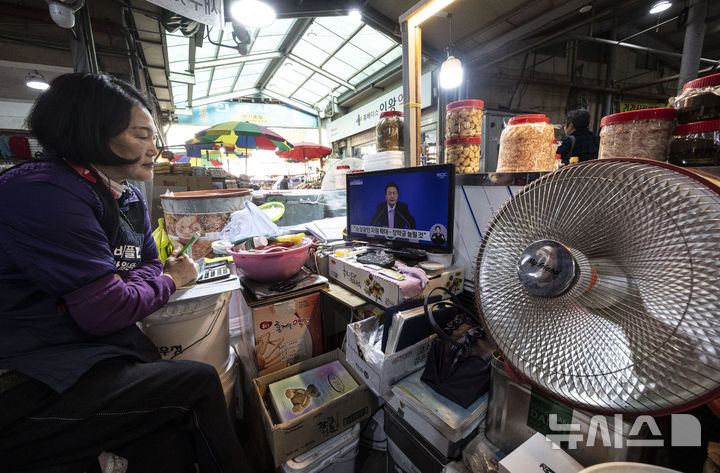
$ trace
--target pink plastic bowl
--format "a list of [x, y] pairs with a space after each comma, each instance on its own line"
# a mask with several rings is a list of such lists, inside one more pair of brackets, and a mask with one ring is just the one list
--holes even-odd
[[272, 282], [284, 280], [297, 273], [303, 266], [307, 258], [312, 243], [312, 239], [305, 237], [299, 247], [283, 251], [279, 250], [274, 252], [264, 253], [259, 253], [237, 252], [231, 249], [226, 250], [232, 256], [235, 264], [239, 271], [245, 276], [251, 279], [262, 282]]

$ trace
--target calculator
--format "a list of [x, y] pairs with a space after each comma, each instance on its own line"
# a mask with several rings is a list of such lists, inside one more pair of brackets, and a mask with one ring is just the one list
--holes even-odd
[[196, 281], [196, 285], [197, 284], [215, 281], [219, 280], [224, 279], [230, 276], [231, 272], [227, 265], [223, 265], [218, 267], [206, 268]]

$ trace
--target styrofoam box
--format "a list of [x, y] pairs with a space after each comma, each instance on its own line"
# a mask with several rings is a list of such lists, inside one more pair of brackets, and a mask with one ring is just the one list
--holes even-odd
[[308, 451], [288, 461], [282, 465], [282, 472], [287, 473], [353, 473], [355, 461], [358, 451], [360, 424], [356, 424], [353, 428], [346, 431]]

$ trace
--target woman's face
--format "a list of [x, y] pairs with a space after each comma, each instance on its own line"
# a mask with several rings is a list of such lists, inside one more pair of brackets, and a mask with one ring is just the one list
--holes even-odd
[[110, 149], [121, 158], [138, 161], [130, 164], [117, 166], [96, 166], [113, 180], [120, 182], [126, 179], [145, 181], [153, 179], [153, 171], [154, 159], [159, 151], [155, 144], [156, 130], [150, 113], [142, 106], [136, 105], [132, 108], [129, 126], [124, 131], [110, 139], [109, 144]]

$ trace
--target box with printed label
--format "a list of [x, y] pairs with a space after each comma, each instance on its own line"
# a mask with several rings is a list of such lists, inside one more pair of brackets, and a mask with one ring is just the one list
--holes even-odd
[[431, 277], [425, 288], [420, 293], [410, 296], [404, 293], [398, 281], [375, 275], [366, 269], [365, 266], [353, 260], [329, 255], [329, 277], [371, 300], [378, 305], [385, 308], [390, 307], [411, 299], [420, 299], [433, 288], [442, 286], [457, 294], [463, 291], [464, 268], [448, 268], [438, 275]]
[[254, 351], [257, 373], [262, 376], [321, 354], [323, 350], [322, 343], [322, 325], [319, 293], [316, 289], [309, 293], [305, 292], [280, 300], [276, 298], [270, 302], [248, 305], [243, 296], [241, 299], [240, 314], [243, 337], [249, 348]]
[[[254, 380], [254, 393], [251, 399], [255, 411], [261, 419], [262, 426], [271, 448], [275, 465], [278, 466], [337, 435], [370, 417], [377, 403], [376, 399], [368, 387], [358, 375], [353, 372], [347, 364], [343, 352], [337, 349]], [[330, 363], [338, 360], [359, 385], [342, 395], [306, 412], [301, 416], [285, 422], [280, 422], [271, 407], [269, 386], [276, 382]]]
[[348, 324], [346, 330], [346, 355], [348, 364], [357, 374], [361, 376], [375, 394], [381, 397], [388, 397], [391, 393], [391, 386], [412, 373], [425, 367], [427, 356], [434, 336], [425, 339], [398, 352], [388, 355], [374, 351], [374, 356], [368, 356], [370, 347], [366, 341], [366, 334], [373, 333], [382, 322], [381, 316], [376, 316], [352, 324]]

